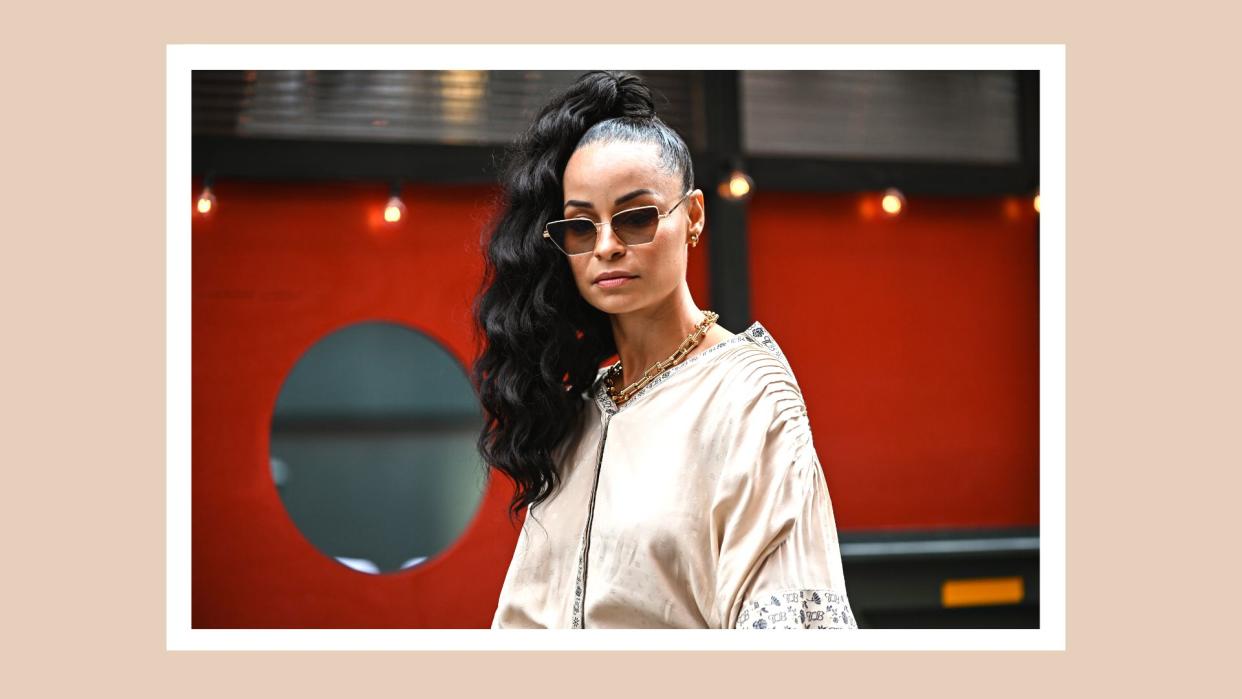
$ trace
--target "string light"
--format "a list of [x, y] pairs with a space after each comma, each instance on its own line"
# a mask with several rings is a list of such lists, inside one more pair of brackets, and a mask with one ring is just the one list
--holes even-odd
[[881, 208], [885, 214], [891, 217], [899, 215], [904, 210], [906, 202], [904, 195], [899, 189], [890, 187], [886, 189], [881, 199]]
[[216, 197], [212, 189], [213, 177], [212, 173], [207, 173], [204, 178], [204, 187], [198, 196], [196, 201], [195, 210], [201, 215], [206, 216], [211, 214], [216, 208]]
[[718, 193], [721, 198], [726, 200], [739, 201], [750, 197], [754, 187], [754, 180], [743, 170], [740, 160], [735, 160], [727, 178], [720, 182], [718, 186]]
[[1039, 189], [1037, 188], [1032, 200], [1032, 204], [1034, 211], [1038, 214], [1040, 211], [1040, 196]]
[[401, 221], [406, 212], [406, 208], [400, 197], [400, 181], [398, 180], [391, 185], [390, 192], [390, 196], [385, 207], [384, 214], [385, 221], [391, 224], [395, 224]]

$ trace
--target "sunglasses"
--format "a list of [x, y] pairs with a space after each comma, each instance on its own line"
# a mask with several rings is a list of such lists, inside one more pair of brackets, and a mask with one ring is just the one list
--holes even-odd
[[[613, 214], [609, 222], [615, 236], [626, 246], [648, 244], [654, 239], [662, 219], [670, 215], [694, 190], [690, 190], [668, 212], [661, 214], [655, 204], [625, 210]], [[548, 222], [542, 235], [565, 254], [572, 256], [586, 254], [593, 251], [604, 222], [596, 222], [584, 217]]]

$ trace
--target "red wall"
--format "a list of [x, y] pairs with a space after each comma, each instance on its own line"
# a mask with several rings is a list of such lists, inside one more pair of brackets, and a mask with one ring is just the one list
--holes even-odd
[[784, 348], [802, 388], [840, 529], [979, 527], [1038, 524], [1038, 221], [1028, 199], [911, 197], [899, 218], [880, 216], [876, 195], [831, 195], [758, 192], [750, 206], [752, 313]]
[[[269, 418], [285, 376], [308, 347], [342, 326], [366, 320], [387, 320], [418, 328], [451, 349], [466, 370], [474, 355], [469, 309], [483, 271], [478, 235], [488, 215], [489, 187], [408, 186], [402, 194], [408, 216], [395, 227], [381, 220], [388, 189], [372, 184], [268, 184], [216, 182], [217, 208], [209, 217], [194, 216], [192, 250], [193, 297], [192, 318], [192, 624], [196, 627], [487, 627], [517, 538], [504, 513], [513, 488], [501, 478], [491, 483], [475, 520], [452, 548], [410, 570], [377, 576], [353, 571], [318, 552], [298, 531], [285, 510], [269, 474]], [[705, 248], [701, 243], [688, 275], [696, 298], [705, 298]], [[194, 181], [191, 192], [196, 197], [202, 183]]]
[[[468, 310], [482, 273], [478, 234], [487, 217], [491, 188], [421, 185], [404, 189], [407, 218], [394, 228], [381, 221], [387, 188], [373, 184], [264, 184], [217, 181], [218, 210], [193, 224], [192, 572], [194, 627], [487, 627], [517, 537], [503, 514], [512, 489], [501, 478], [491, 484], [475, 520], [455, 546], [412, 570], [377, 576], [353, 571], [321, 554], [295, 529], [269, 476], [269, 416], [286, 374], [309, 346], [339, 327], [366, 320], [389, 320], [420, 329], [452, 350], [465, 368], [474, 356]], [[1038, 453], [1037, 248], [1034, 217], [1014, 200], [911, 199], [907, 216], [892, 221], [869, 217], [858, 197], [759, 193], [750, 207], [753, 312], [784, 347], [803, 387], [841, 529], [1037, 524]], [[706, 258], [711, 239], [710, 219], [705, 237], [691, 255], [690, 286], [701, 306], [708, 307]]]

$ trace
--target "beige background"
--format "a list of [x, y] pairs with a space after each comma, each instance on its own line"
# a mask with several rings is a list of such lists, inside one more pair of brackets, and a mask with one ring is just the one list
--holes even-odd
[[[355, 696], [385, 692], [563, 694], [626, 697], [647, 680], [700, 695], [1040, 695], [1072, 689], [1148, 694], [1236, 688], [1233, 672], [1236, 541], [1239, 404], [1238, 163], [1238, 17], [1225, 17], [1222, 3], [1101, 3], [891, 2], [854, 5], [684, 2], [632, 5], [498, 3], [490, 12], [473, 2], [454, 11], [416, 2], [358, 5], [290, 3], [269, 11], [255, 2], [209, 2], [27, 6], [4, 22], [4, 216], [0, 282], [9, 335], [4, 354], [5, 673], [11, 696], [95, 696], [114, 689], [131, 696], [209, 697], [227, 693]], [[620, 653], [426, 653], [164, 652], [164, 254], [165, 43], [318, 42], [549, 42], [567, 39], [585, 41], [1066, 43], [1068, 91], [1068, 652]], [[601, 44], [600, 68], [626, 62]]]

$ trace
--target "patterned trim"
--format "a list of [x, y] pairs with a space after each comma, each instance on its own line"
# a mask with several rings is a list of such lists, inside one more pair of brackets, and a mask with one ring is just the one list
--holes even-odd
[[749, 339], [773, 354], [789, 369], [789, 363], [783, 352], [770, 334], [763, 326], [756, 322], [746, 332]]
[[744, 602], [734, 628], [744, 629], [858, 629], [846, 593], [823, 589], [790, 589], [765, 594], [758, 598]]
[[585, 562], [587, 534], [584, 532], [580, 546], [580, 553], [575, 586], [575, 596], [572, 611], [572, 623], [571, 628], [578, 629], [584, 628], [582, 621], [584, 590], [584, 572], [583, 568]]
[[604, 376], [612, 366], [610, 365], [599, 370], [594, 385], [591, 392], [599, 409], [606, 414], [613, 414], [619, 411], [607, 393], [603, 379]]
[[638, 392], [619, 408], [615, 405], [605, 388], [603, 378], [612, 365], [599, 369], [592, 392], [597, 405], [602, 412], [612, 414], [624, 410], [679, 371], [725, 348], [747, 340], [763, 343], [759, 338], [767, 338], [767, 346], [783, 358], [771, 337], [759, 322], [755, 321], [749, 328], [729, 339], [719, 343], [667, 370]]

